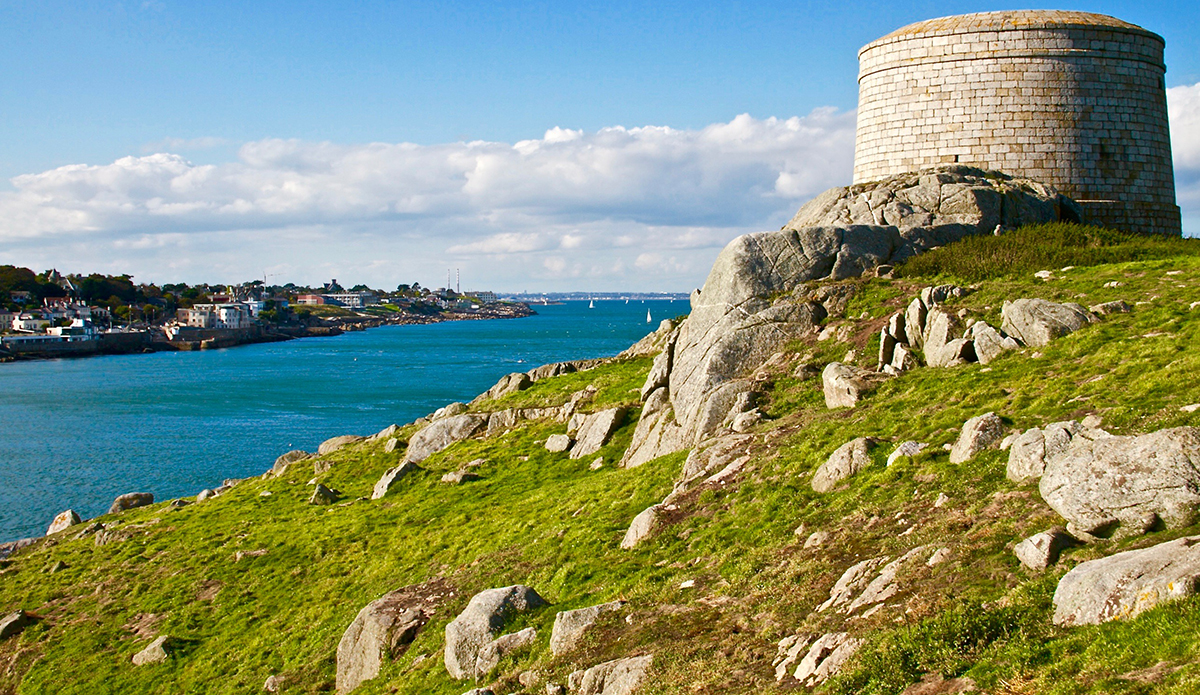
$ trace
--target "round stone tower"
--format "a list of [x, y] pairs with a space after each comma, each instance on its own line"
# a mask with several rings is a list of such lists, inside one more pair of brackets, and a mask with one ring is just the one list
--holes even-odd
[[1086, 221], [1129, 231], [1180, 235], [1181, 219], [1175, 200], [1164, 78], [1163, 39], [1152, 32], [1108, 16], [1068, 11], [1003, 11], [955, 16], [910, 24], [861, 48], [854, 181], [860, 183], [949, 163], [993, 169], [1051, 184], [1081, 204]]

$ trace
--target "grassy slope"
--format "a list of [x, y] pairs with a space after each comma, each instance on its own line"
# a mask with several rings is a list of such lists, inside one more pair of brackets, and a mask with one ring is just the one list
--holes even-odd
[[[685, 499], [674, 523], [633, 553], [616, 548], [631, 517], [666, 494], [684, 456], [675, 454], [630, 471], [611, 468], [632, 434], [633, 418], [602, 453], [609, 465], [598, 472], [539, 446], [561, 423], [530, 424], [496, 439], [463, 443], [427, 460], [422, 471], [381, 503], [364, 500], [378, 475], [397, 460], [376, 444], [341, 450], [321, 481], [346, 493], [343, 505], [316, 508], [305, 503], [312, 471], [304, 461], [279, 480], [246, 482], [220, 498], [174, 511], [162, 504], [104, 519], [132, 536], [100, 547], [70, 532], [16, 555], [0, 576], [0, 609], [33, 609], [46, 619], [0, 647], [0, 691], [212, 693], [257, 691], [270, 673], [288, 677], [290, 693], [332, 690], [336, 642], [359, 608], [387, 591], [442, 576], [457, 590], [409, 650], [358, 692], [461, 693], [470, 685], [449, 681], [440, 659], [442, 629], [478, 589], [519, 582], [530, 584], [555, 604], [524, 619], [539, 630], [539, 646], [499, 669], [497, 693], [520, 692], [514, 674], [534, 667], [561, 681], [573, 669], [637, 652], [656, 654], [654, 693], [775, 691], [771, 663], [777, 640], [796, 631], [849, 629], [869, 643], [829, 692], [896, 692], [925, 672], [971, 676], [987, 691], [1015, 693], [1185, 693], [1199, 687], [1200, 600], [1180, 602], [1124, 623], [1064, 631], [1049, 625], [1049, 599], [1058, 576], [1079, 560], [1191, 533], [1198, 527], [1070, 551], [1057, 569], [1040, 578], [1022, 570], [1010, 552], [1014, 542], [1060, 521], [1038, 498], [1035, 485], [1017, 486], [1004, 480], [1005, 453], [990, 451], [963, 465], [950, 465], [940, 445], [953, 440], [963, 420], [992, 409], [1018, 428], [1096, 412], [1118, 434], [1200, 422], [1200, 413], [1183, 414], [1179, 406], [1200, 401], [1200, 357], [1191, 349], [1200, 339], [1200, 259], [1178, 257], [1065, 271], [1049, 283], [1023, 275], [989, 281], [959, 304], [998, 325], [1001, 300], [1029, 295], [1092, 304], [1116, 298], [1146, 302], [1039, 350], [1007, 355], [989, 366], [922, 369], [888, 382], [855, 410], [826, 411], [817, 380], [776, 377], [768, 408], [775, 419], [760, 428], [752, 464], [737, 484], [703, 489]], [[849, 621], [812, 611], [845, 568], [862, 558], [897, 554], [922, 543], [951, 548], [951, 561], [904, 576], [902, 593], [869, 619]], [[862, 472], [828, 495], [813, 493], [807, 480], [835, 447], [860, 435], [934, 443], [922, 456]], [[549, 380], [494, 407], [556, 403], [591, 381], [602, 387], [597, 403], [633, 403], [650, 361], [642, 359]], [[552, 660], [546, 647], [555, 612], [618, 597], [630, 600], [631, 622], [614, 617], [576, 654]], [[847, 315], [881, 318], [930, 280], [867, 281]], [[150, 641], [127, 628], [145, 613], [162, 616], [156, 630], [182, 638], [182, 649], [166, 664], [135, 669], [128, 658]], [[873, 361], [873, 321], [860, 320], [848, 341], [793, 345], [797, 359], [834, 360], [855, 344], [864, 363]], [[440, 474], [483, 456], [482, 480], [454, 487], [439, 484]], [[1183, 667], [1148, 683], [1118, 677], [1160, 662]], [[799, 527], [833, 534], [822, 548], [803, 550]], [[951, 501], [940, 509], [931, 504], [941, 492]], [[236, 551], [268, 551], [234, 560]], [[420, 653], [436, 657], [412, 667]], [[47, 572], [60, 559], [68, 569]]]

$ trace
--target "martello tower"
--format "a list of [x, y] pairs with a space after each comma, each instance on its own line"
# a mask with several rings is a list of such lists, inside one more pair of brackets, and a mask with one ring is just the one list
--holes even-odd
[[854, 175], [855, 184], [947, 163], [961, 163], [1038, 180], [1054, 186], [1081, 204], [1086, 221], [1131, 231], [1180, 235], [1181, 219], [1175, 198], [1164, 80], [1163, 39], [1156, 34], [1114, 18], [1091, 13], [1056, 11], [1007, 11], [955, 16], [910, 24], [860, 49], [859, 98]]

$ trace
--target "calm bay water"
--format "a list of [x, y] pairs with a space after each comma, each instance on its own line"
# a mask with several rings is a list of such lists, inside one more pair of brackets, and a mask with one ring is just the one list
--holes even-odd
[[0, 364], [0, 541], [43, 534], [54, 514], [71, 507], [85, 519], [105, 512], [114, 497], [125, 492], [150, 491], [160, 500], [192, 495], [223, 480], [262, 474], [282, 452], [294, 449], [314, 450], [323, 439], [344, 434], [369, 435], [393, 423], [404, 424], [455, 400], [467, 401], [494, 384], [501, 375], [552, 362], [617, 354], [658, 325], [659, 320], [687, 312], [686, 301], [598, 301], [592, 310], [585, 301], [536, 308], [538, 315], [524, 319], [456, 322], [419, 326], [390, 326], [328, 338], [314, 338], [222, 350]]

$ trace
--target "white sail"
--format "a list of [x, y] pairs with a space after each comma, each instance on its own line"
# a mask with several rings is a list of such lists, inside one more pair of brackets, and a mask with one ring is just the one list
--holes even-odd
[[646, 322], [649, 323], [653, 322], [652, 321], [650, 311], [648, 311], [647, 314]]
[[593, 309], [595, 308], [594, 303], [594, 301], [590, 301], [589, 304], [589, 309]]

